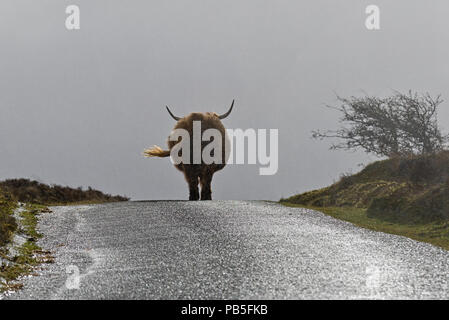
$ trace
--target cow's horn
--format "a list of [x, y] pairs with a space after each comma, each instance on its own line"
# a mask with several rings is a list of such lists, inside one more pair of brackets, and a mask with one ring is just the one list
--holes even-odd
[[225, 114], [221, 115], [219, 115], [219, 119], [225, 119], [231, 112], [233, 108], [234, 104], [235, 99], [234, 101], [233, 99], [230, 109]]
[[179, 121], [181, 118], [174, 115], [173, 114], [168, 107], [167, 105], [166, 108], [168, 112], [174, 120]]

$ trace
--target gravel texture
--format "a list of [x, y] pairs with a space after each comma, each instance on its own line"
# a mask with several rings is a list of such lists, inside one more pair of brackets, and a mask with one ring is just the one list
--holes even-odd
[[449, 251], [403, 237], [366, 230], [311, 210], [285, 207], [275, 203], [256, 201], [153, 201], [116, 203], [103, 205], [53, 208], [54, 212], [42, 214], [38, 229], [46, 236], [38, 242], [40, 246], [53, 252], [55, 263], [43, 266], [38, 275], [24, 279], [24, 289], [3, 298], [8, 299], [358, 299], [447, 299], [449, 295]]

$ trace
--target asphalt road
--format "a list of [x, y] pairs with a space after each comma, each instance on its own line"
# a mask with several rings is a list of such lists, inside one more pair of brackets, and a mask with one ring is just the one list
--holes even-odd
[[45, 236], [40, 242], [41, 247], [52, 250], [56, 263], [45, 265], [38, 275], [24, 279], [24, 289], [7, 297], [11, 299], [272, 299], [443, 298], [449, 298], [449, 252], [430, 245], [401, 237], [362, 229], [311, 210], [284, 207], [274, 203], [254, 201], [208, 201], [204, 202], [157, 201], [153, 202], [135, 202], [90, 206], [54, 208], [54, 212], [42, 215], [39, 228]]

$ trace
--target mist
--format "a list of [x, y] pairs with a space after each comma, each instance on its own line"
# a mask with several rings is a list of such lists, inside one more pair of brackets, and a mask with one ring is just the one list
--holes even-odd
[[[449, 69], [447, 61], [449, 54], [449, 21], [446, 17], [449, 7], [448, 1], [433, 1], [431, 7], [424, 1], [374, 1], [381, 11], [381, 30], [371, 31], [365, 27], [365, 8], [373, 1], [347, 0], [336, 5], [334, 1], [188, 1], [43, 1], [5, 0], [0, 3], [0, 112], [0, 179], [26, 177], [43, 182], [75, 186], [92, 186], [108, 193], [128, 195], [133, 199], [187, 199], [188, 191], [183, 176], [167, 159], [145, 159], [142, 150], [155, 144], [165, 147], [167, 138], [175, 123], [165, 110], [167, 104], [175, 114], [182, 116], [194, 111], [226, 112], [233, 98], [235, 102], [233, 113], [222, 122], [229, 128], [279, 129], [279, 168], [275, 175], [259, 175], [259, 165], [230, 165], [215, 175], [213, 182], [214, 199], [267, 199], [272, 200], [328, 185], [345, 173], [354, 172], [378, 158], [359, 152], [329, 151], [330, 142], [311, 140], [311, 130], [321, 128], [330, 129], [338, 127], [339, 114], [325, 106], [337, 103], [336, 96], [389, 95], [393, 90], [427, 92], [449, 100]], [[80, 7], [81, 29], [69, 31], [65, 28], [66, 8], [71, 3]], [[446, 102], [441, 107], [439, 118], [444, 132], [449, 130], [449, 111]]]

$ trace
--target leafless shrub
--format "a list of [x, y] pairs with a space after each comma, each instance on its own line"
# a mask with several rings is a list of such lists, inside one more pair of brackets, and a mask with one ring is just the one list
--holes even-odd
[[339, 121], [341, 125], [340, 129], [323, 131], [317, 130], [312, 132], [312, 137], [321, 140], [325, 138], [336, 138], [343, 141], [331, 145], [331, 149], [344, 149], [349, 150], [362, 149], [368, 153], [390, 157], [423, 154], [432, 154], [442, 150], [446, 145], [449, 139], [449, 135], [443, 135], [438, 127], [437, 118], [437, 107], [444, 101], [438, 96], [434, 98], [428, 94], [420, 94], [410, 91], [406, 94], [395, 92], [391, 97], [381, 98], [366, 96], [361, 98], [357, 97], [344, 98], [336, 96], [341, 105], [337, 107], [327, 106], [341, 112], [342, 116]]

